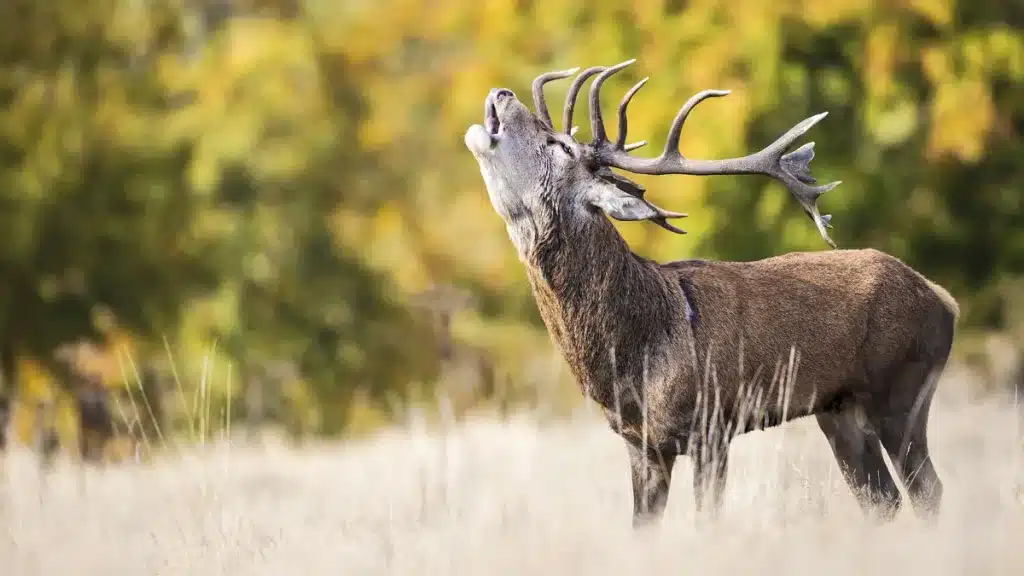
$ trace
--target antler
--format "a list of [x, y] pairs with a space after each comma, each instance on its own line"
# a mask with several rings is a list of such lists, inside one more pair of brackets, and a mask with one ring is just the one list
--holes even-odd
[[[603, 66], [595, 66], [585, 70], [576, 77], [568, 90], [565, 102], [563, 117], [563, 130], [565, 134], [572, 136], [575, 132], [575, 128], [572, 124], [575, 105], [579, 93], [586, 80], [595, 74], [600, 73], [607, 78], [607, 68]], [[624, 107], [638, 90], [649, 78], [645, 78], [629, 91], [619, 108], [620, 128], [620, 136], [624, 145], [625, 133], [622, 129], [625, 125], [625, 111]], [[631, 151], [646, 145], [646, 140], [622, 146], [625, 151]]]
[[[578, 75], [570, 86], [566, 97], [563, 115], [563, 132], [571, 137], [575, 135], [576, 129], [572, 124], [574, 108], [579, 93], [586, 80], [595, 74], [605, 72], [602, 76], [607, 77], [607, 68], [603, 66], [597, 66], [586, 69]], [[569, 70], [544, 73], [534, 79], [532, 89], [537, 114], [550, 128], [554, 130], [543, 92], [543, 87], [547, 82], [568, 77], [576, 72], [578, 68]], [[610, 168], [602, 167], [596, 171], [596, 175], [620, 189], [642, 200], [645, 192], [644, 187], [614, 172]], [[685, 235], [684, 231], [668, 223], [668, 218], [684, 218], [687, 214], [668, 211], [643, 200], [658, 216], [649, 219], [669, 231]], [[619, 110], [620, 124], [620, 140], [625, 141], [625, 107], [631, 98], [648, 79], [644, 79], [627, 94]], [[626, 145], [620, 143], [620, 148], [626, 151], [634, 150], [645, 145], [646, 140], [632, 144]], [[596, 110], [600, 119], [599, 106], [592, 104], [591, 110]], [[601, 138], [604, 138], [603, 125], [599, 121]]]
[[574, 134], [572, 123], [575, 104], [580, 90], [587, 79], [597, 73], [605, 71], [607, 67], [599, 66], [586, 69], [576, 77], [570, 87], [567, 94], [564, 107], [563, 120], [563, 130], [565, 134], [570, 135]]
[[[601, 72], [592, 84], [590, 94], [590, 110], [593, 139], [591, 143], [596, 163], [601, 166], [618, 168], [632, 173], [654, 175], [676, 174], [697, 175], [754, 174], [766, 175], [783, 182], [814, 222], [824, 240], [835, 249], [835, 244], [828, 235], [827, 228], [831, 228], [831, 215], [820, 215], [816, 205], [818, 197], [839, 185], [841, 180], [821, 186], [811, 186], [817, 181], [810, 173], [809, 163], [814, 157], [813, 142], [807, 143], [790, 153], [784, 153], [792, 143], [825, 117], [827, 112], [810, 117], [799, 123], [764, 149], [744, 157], [715, 160], [697, 160], [685, 158], [679, 151], [679, 141], [683, 124], [694, 107], [707, 98], [725, 96], [731, 92], [723, 90], [705, 90], [691, 97], [682, 107], [671, 125], [664, 151], [656, 158], [638, 158], [629, 156], [628, 152], [639, 145], [625, 145], [627, 127], [626, 110], [632, 98], [648, 79], [646, 78], [634, 86], [621, 101], [618, 112], [619, 130], [616, 141], [612, 143], [607, 138], [600, 108], [600, 90], [604, 80], [636, 61], [632, 59], [607, 69], [590, 68], [583, 74]], [[575, 99], [584, 78], [582, 74], [574, 83], [568, 97]], [[567, 100], [566, 107], [567, 131], [572, 112], [572, 106]]]
[[561, 71], [555, 71], [542, 74], [534, 79], [532, 86], [532, 93], [534, 100], [537, 115], [553, 129], [553, 124], [548, 109], [543, 92], [543, 88], [546, 83], [555, 80], [567, 78], [577, 72], [579, 67]]

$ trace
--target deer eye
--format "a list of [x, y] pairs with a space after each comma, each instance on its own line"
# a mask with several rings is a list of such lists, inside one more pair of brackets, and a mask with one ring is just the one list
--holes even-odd
[[571, 148], [564, 142], [558, 139], [554, 138], [548, 138], [547, 144], [560, 147], [563, 152], [570, 157], [574, 157]]

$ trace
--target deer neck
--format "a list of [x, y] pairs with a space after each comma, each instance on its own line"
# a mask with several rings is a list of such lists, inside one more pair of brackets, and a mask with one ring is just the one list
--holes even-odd
[[666, 283], [656, 264], [634, 254], [610, 222], [601, 217], [600, 223], [590, 222], [581, 227], [559, 226], [554, 234], [540, 236], [532, 251], [524, 257], [531, 285], [542, 319], [585, 393], [603, 404], [609, 400], [612, 380], [634, 373], [639, 376], [646, 353], [665, 337], [674, 316], [673, 299], [667, 296]]

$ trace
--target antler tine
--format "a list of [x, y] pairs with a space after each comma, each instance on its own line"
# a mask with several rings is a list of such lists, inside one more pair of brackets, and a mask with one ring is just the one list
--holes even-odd
[[[842, 183], [837, 181], [821, 186], [811, 186], [817, 181], [811, 176], [809, 163], [814, 157], [814, 142], [808, 143], [789, 153], [784, 153], [792, 144], [826, 116], [824, 112], [803, 120], [764, 149], [744, 157], [715, 160], [697, 160], [684, 158], [677, 148], [682, 126], [691, 110], [706, 98], [727, 95], [727, 91], [705, 90], [690, 98], [677, 115], [671, 127], [663, 153], [658, 158], [638, 158], [630, 156], [625, 149], [619, 148], [595, 137], [594, 147], [598, 164], [638, 174], [660, 175], [671, 174], [704, 175], [753, 174], [767, 175], [783, 183], [813, 221], [823, 239], [832, 247], [837, 247], [826, 232], [831, 226], [831, 216], [819, 214], [816, 202], [820, 196]], [[603, 137], [603, 128], [598, 132], [595, 123], [595, 132]]]
[[592, 128], [592, 145], [599, 145], [607, 141], [600, 105], [600, 93], [601, 87], [605, 80], [629, 65], [635, 62], [635, 59], [631, 59], [611, 67], [600, 74], [592, 83], [589, 96], [590, 102], [590, 116]]
[[[627, 108], [632, 99], [635, 95], [648, 81], [650, 77], [645, 77], [631, 88], [625, 95], [621, 101], [618, 110], [618, 121], [619, 125], [617, 139], [615, 145], [616, 149], [625, 149], [625, 143], [627, 135]], [[636, 147], [640, 146], [632, 145]]]
[[553, 80], [563, 79], [573, 75], [580, 69], [578, 67], [567, 70], [547, 72], [536, 77], [532, 84], [532, 93], [534, 100], [537, 115], [553, 129], [553, 125], [545, 99], [543, 89], [545, 84]]
[[572, 123], [575, 104], [582, 86], [586, 80], [595, 74], [602, 72], [607, 68], [603, 66], [594, 66], [586, 69], [575, 78], [568, 91], [565, 102], [563, 117], [563, 131], [569, 135], [574, 135]]
[[679, 151], [679, 143], [681, 136], [681, 130], [690, 112], [699, 104], [704, 100], [710, 97], [722, 97], [730, 94], [730, 90], [704, 90], [691, 97], [682, 107], [674, 119], [667, 137], [665, 146], [662, 157], [666, 157], [672, 155], [682, 155]]

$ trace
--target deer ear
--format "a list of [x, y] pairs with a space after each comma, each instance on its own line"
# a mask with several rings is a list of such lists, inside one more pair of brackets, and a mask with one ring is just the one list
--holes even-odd
[[593, 206], [598, 208], [614, 219], [622, 221], [633, 221], [650, 219], [658, 216], [657, 210], [650, 204], [641, 198], [626, 192], [613, 185], [607, 184], [592, 187], [588, 199]]
[[643, 186], [613, 171], [607, 167], [602, 167], [595, 172], [596, 176], [608, 183], [613, 185], [622, 191], [639, 198], [643, 197], [646, 190]]
[[587, 199], [591, 205], [601, 210], [610, 217], [620, 221], [630, 221], [649, 220], [670, 231], [682, 234], [686, 233], [668, 223], [667, 218], [682, 218], [688, 215], [664, 210], [639, 197], [629, 193], [612, 184], [601, 183], [590, 188]]

